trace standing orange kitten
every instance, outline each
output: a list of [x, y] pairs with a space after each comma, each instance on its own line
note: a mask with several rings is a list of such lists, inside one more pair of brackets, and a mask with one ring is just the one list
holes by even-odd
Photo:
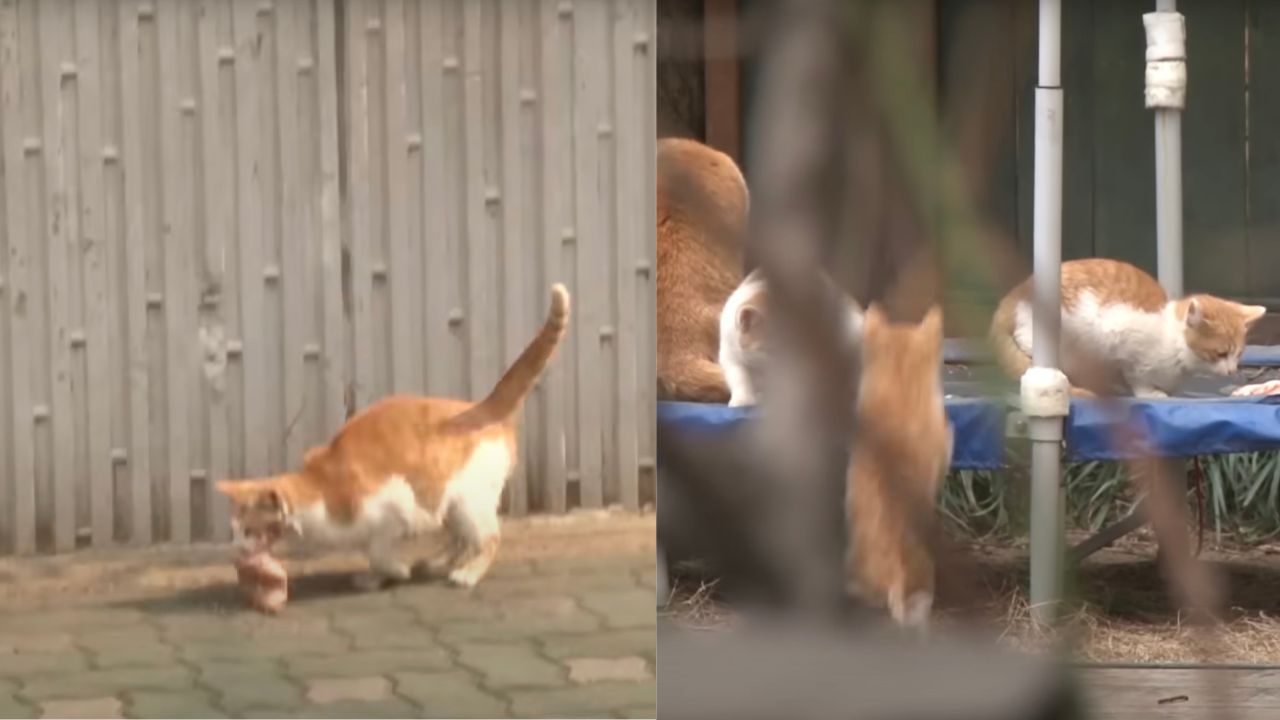
[[549, 361], [568, 327], [569, 294], [561, 284], [553, 285], [551, 309], [542, 329], [484, 400], [477, 403], [462, 400], [409, 396], [388, 397], [350, 418], [327, 445], [308, 450], [302, 470], [263, 479], [219, 482], [216, 488], [231, 498], [234, 508], [233, 527], [238, 537], [254, 537], [282, 523], [293, 537], [309, 544], [364, 548], [368, 554], [371, 572], [356, 579], [361, 589], [379, 588], [386, 580], [407, 580], [411, 568], [396, 557], [395, 546], [400, 538], [445, 528], [453, 539], [449, 552], [428, 566], [459, 586], [472, 587], [488, 572], [499, 546], [498, 507], [504, 485], [517, 459], [517, 411]]
[[[1131, 264], [1111, 259], [1095, 258], [1063, 262], [1061, 268], [1061, 366], [1080, 396], [1110, 389], [1113, 380], [1119, 380], [1135, 396], [1152, 398], [1174, 394], [1189, 376], [1198, 372], [1225, 375], [1235, 372], [1250, 327], [1267, 312], [1264, 307], [1245, 305], [1201, 293], [1171, 301], [1154, 277]], [[991, 323], [990, 336], [999, 365], [1016, 380], [1029, 368], [1032, 337], [1031, 282], [1030, 278], [1009, 292], [999, 305]]]
[[941, 377], [943, 337], [942, 313], [935, 305], [918, 325], [890, 323], [879, 306], [873, 304], [866, 312], [863, 325], [863, 359], [857, 404], [857, 431], [852, 447], [847, 489], [847, 512], [851, 545], [847, 559], [847, 579], [850, 592], [873, 605], [887, 605], [894, 619], [901, 625], [925, 629], [932, 608], [935, 575], [928, 535], [932, 528], [919, 527], [918, 522], [934, 523], [936, 498], [950, 463], [953, 435], [945, 414]]

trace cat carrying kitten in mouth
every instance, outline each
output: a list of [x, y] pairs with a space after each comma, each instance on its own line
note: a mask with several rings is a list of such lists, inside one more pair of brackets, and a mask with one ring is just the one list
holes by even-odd
[[236, 535], [254, 537], [282, 524], [302, 543], [366, 549], [371, 571], [357, 579], [363, 589], [379, 588], [384, 582], [409, 579], [410, 567], [395, 556], [399, 539], [439, 528], [447, 530], [452, 542], [445, 554], [426, 563], [430, 572], [442, 574], [457, 586], [472, 587], [487, 573], [499, 548], [499, 502], [507, 479], [517, 460], [517, 412], [564, 336], [569, 320], [569, 293], [559, 284], [552, 286], [550, 311], [541, 330], [482, 401], [397, 395], [380, 400], [348, 420], [328, 444], [307, 451], [302, 470], [260, 479], [218, 482], [216, 488], [231, 499]]

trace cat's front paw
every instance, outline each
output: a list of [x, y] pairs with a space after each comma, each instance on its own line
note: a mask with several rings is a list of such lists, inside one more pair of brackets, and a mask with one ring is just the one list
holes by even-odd
[[480, 579], [479, 573], [468, 567], [463, 566], [450, 571], [447, 578], [450, 583], [460, 588], [466, 589], [470, 589], [474, 588]]
[[1158, 389], [1150, 388], [1145, 388], [1141, 389], [1136, 389], [1134, 393], [1135, 397], [1142, 399], [1160, 399], [1167, 398], [1168, 394]]

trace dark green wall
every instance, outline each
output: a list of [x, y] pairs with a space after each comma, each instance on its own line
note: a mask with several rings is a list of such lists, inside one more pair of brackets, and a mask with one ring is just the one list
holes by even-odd
[[[1188, 103], [1183, 119], [1184, 251], [1186, 288], [1236, 297], [1280, 298], [1280, 0], [1182, 0], [1178, 5], [1188, 24]], [[1125, 259], [1155, 272], [1154, 118], [1143, 106], [1144, 36], [1141, 16], [1155, 5], [1149, 0], [1071, 0], [1064, 3], [1063, 76], [1065, 99], [1064, 258], [1101, 256]], [[985, 210], [1017, 238], [1019, 250], [1029, 262], [1031, 254], [1036, 4], [1027, 0], [940, 0], [939, 5], [939, 76], [942, 111], [963, 100], [955, 91], [972, 71], [953, 50], [958, 32], [971, 32], [975, 22], [1002, 51], [1016, 79], [1016, 92], [1008, 107], [1014, 117], [989, 172]]]

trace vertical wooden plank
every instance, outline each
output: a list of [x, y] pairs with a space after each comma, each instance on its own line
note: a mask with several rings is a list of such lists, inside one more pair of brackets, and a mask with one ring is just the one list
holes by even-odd
[[[286, 442], [296, 416], [288, 413], [286, 402], [289, 391], [286, 380], [286, 305], [282, 285], [284, 231], [287, 223], [286, 214], [283, 148], [297, 135], [298, 128], [293, 128], [287, 139], [280, 131], [283, 126], [280, 101], [282, 91], [280, 73], [282, 22], [278, 14], [278, 2], [257, 3], [257, 26], [259, 35], [260, 63], [256, 86], [259, 112], [258, 125], [263, 159], [261, 163], [263, 189], [266, 201], [262, 208], [263, 243], [261, 262], [254, 279], [263, 284], [263, 349], [264, 375], [269, 395], [266, 402], [267, 458], [269, 473], [287, 466]], [[266, 133], [262, 128], [273, 128]]]
[[613, 24], [614, 87], [615, 149], [617, 156], [616, 188], [618, 213], [612, 234], [617, 244], [613, 280], [618, 306], [616, 325], [617, 381], [612, 391], [618, 399], [615, 440], [617, 449], [616, 466], [607, 469], [617, 477], [622, 506], [633, 510], [639, 508], [638, 444], [637, 425], [643, 412], [640, 406], [637, 367], [639, 353], [638, 332], [639, 310], [635, 267], [643, 255], [642, 234], [649, 218], [642, 205], [645, 194], [640, 184], [644, 180], [641, 171], [645, 151], [653, 146], [653, 137], [647, 135], [641, 117], [649, 112], [653, 97], [644, 95], [647, 55], [636, 53], [635, 37], [644, 24], [635, 0], [615, 0]]
[[[1187, 292], [1207, 292], [1229, 297], [1249, 295], [1248, 273], [1240, 270], [1251, 266], [1246, 234], [1245, 134], [1244, 35], [1246, 18], [1244, 0], [1188, 0], [1178, 6], [1188, 21], [1187, 46], [1188, 100], [1182, 120], [1184, 247], [1185, 286]], [[1154, 128], [1147, 133], [1154, 144]], [[1154, 181], [1154, 164], [1148, 175]]]
[[129, 373], [130, 439], [128, 458], [131, 491], [130, 514], [131, 521], [130, 538], [134, 544], [150, 544], [152, 537], [152, 501], [150, 473], [150, 380], [148, 370], [146, 256], [144, 186], [142, 179], [144, 171], [142, 123], [142, 100], [139, 85], [141, 77], [139, 58], [139, 8], [144, 4], [135, 0], [125, 0], [119, 5], [121, 98], [122, 116], [125, 237]]
[[386, 51], [380, 60], [385, 64], [385, 103], [383, 109], [385, 125], [387, 176], [386, 191], [391, 323], [390, 352], [392, 361], [391, 386], [395, 392], [420, 392], [422, 388], [422, 357], [427, 348], [414, 328], [421, 305], [421, 278], [416, 269], [421, 266], [419, 238], [411, 237], [408, 230], [410, 206], [408, 168], [410, 145], [406, 123], [407, 115], [406, 64], [409, 60], [406, 52], [405, 33], [406, 9], [403, 0], [386, 0], [383, 25]]
[[[425, 311], [423, 315], [422, 336], [434, 349], [426, 358], [426, 391], [431, 394], [441, 394], [452, 390], [461, 365], [461, 347], [450, 321], [450, 314], [456, 294], [457, 272], [441, 273], [440, 268], [457, 268], [451, 249], [452, 236], [448, 225], [451, 213], [447, 203], [451, 187], [446, 171], [451, 150], [445, 113], [452, 110], [447, 103], [445, 81], [446, 66], [444, 2], [419, 3], [419, 25], [423, 152], [420, 157], [423, 186], [421, 198], [423, 256], [424, 262], [420, 269], [424, 277], [434, 278], [425, 286]], [[449, 56], [452, 64], [456, 67], [457, 57]]]
[[306, 215], [304, 194], [307, 189], [302, 173], [303, 154], [311, 152], [304, 110], [300, 107], [299, 64], [301, 58], [298, 23], [301, 19], [298, 2], [276, 2], [274, 13], [275, 56], [271, 59], [274, 63], [276, 98], [276, 119], [281, 129], [278, 139], [280, 198], [280, 247], [278, 292], [283, 318], [281, 343], [284, 357], [279, 369], [283, 375], [284, 425], [274, 431], [283, 436], [283, 464], [280, 468], [298, 466], [305, 448], [305, 426], [301, 421], [306, 409], [306, 367], [303, 350], [308, 340], [310, 310], [305, 293], [305, 244], [313, 241]]
[[369, 398], [374, 400], [392, 391], [392, 331], [391, 316], [393, 309], [388, 282], [390, 268], [387, 230], [388, 194], [386, 129], [384, 119], [386, 108], [385, 45], [383, 31], [383, 0], [367, 0], [363, 3], [364, 19], [359, 28], [362, 38], [359, 46], [364, 65], [365, 123], [368, 170], [365, 180], [368, 200], [364, 229], [364, 247], [370, 275], [370, 291], [367, 314], [370, 343], [374, 350], [369, 375], [370, 379]]
[[179, 37], [179, 13], [183, 11], [176, 3], [157, 7], [157, 20], [159, 36], [161, 173], [164, 186], [161, 237], [164, 249], [164, 302], [168, 423], [169, 541], [181, 543], [189, 542], [191, 537], [191, 472], [188, 409], [190, 333], [192, 326], [187, 312], [190, 281], [193, 189], [190, 184], [191, 155], [183, 140], [184, 114], [194, 112], [194, 99], [185, 96], [180, 74], [182, 65]]
[[483, 64], [483, 0], [464, 0], [462, 24], [463, 141], [465, 174], [465, 252], [467, 272], [467, 337], [469, 352], [469, 393], [474, 398], [484, 397], [500, 374], [497, 343], [492, 336], [492, 329], [497, 326], [497, 308], [493, 294], [492, 276], [496, 255], [488, 217], [489, 189], [485, 174], [486, 142], [492, 120], [484, 115], [485, 76]]
[[112, 464], [110, 453], [111, 435], [110, 392], [111, 388], [110, 361], [111, 326], [108, 301], [109, 270], [103, 163], [102, 119], [105, 111], [100, 45], [101, 2], [75, 4], [76, 65], [79, 81], [80, 174], [83, 194], [81, 200], [81, 246], [84, 250], [84, 294], [86, 325], [87, 384], [88, 472], [91, 491], [92, 542], [96, 545], [108, 545], [114, 538], [114, 494]]
[[268, 471], [268, 440], [274, 429], [266, 424], [269, 417], [265, 367], [266, 345], [263, 316], [266, 311], [262, 280], [263, 258], [266, 241], [263, 236], [264, 226], [263, 148], [258, 83], [262, 81], [260, 69], [262, 39], [257, 24], [256, 8], [251, 3], [233, 2], [234, 17], [236, 106], [238, 230], [241, 288], [241, 338], [237, 349], [243, 369], [244, 409], [243, 425], [246, 475], [258, 476]]
[[357, 408], [363, 408], [371, 401], [376, 388], [374, 375], [377, 349], [374, 344], [372, 301], [372, 270], [370, 262], [370, 217], [371, 212], [370, 181], [371, 170], [369, 126], [370, 87], [368, 79], [365, 25], [369, 0], [349, 0], [347, 4], [345, 53], [347, 58], [348, 128], [347, 148], [349, 165], [349, 225], [348, 240], [351, 258], [352, 313], [355, 402]]
[[[4, 125], [20, 122], [17, 118], [5, 118], [3, 105], [4, 87], [3, 70], [0, 70], [0, 408], [13, 408], [9, 370], [13, 350], [10, 333], [11, 297], [8, 284], [9, 256], [8, 204], [5, 190], [15, 182], [7, 180], [15, 171], [7, 167], [5, 145], [8, 136]], [[12, 417], [0, 409], [0, 554], [12, 553], [13, 533], [14, 486]], [[0, 64], [10, 62], [2, 52], [9, 45], [0, 29]], [[0, 19], [8, 20], [8, 9], [0, 4]]]
[[[522, 94], [521, 71], [522, 36], [521, 17], [525, 4], [503, 3], [500, 7], [500, 22], [498, 42], [500, 57], [499, 81], [502, 170], [502, 262], [504, 362], [510, 363], [517, 357], [534, 332], [535, 322], [528, 301], [528, 287], [536, 284], [537, 277], [530, 277], [531, 266], [525, 261], [524, 249], [530, 240], [523, 231], [525, 212], [524, 166], [528, 161], [521, 142], [522, 124]], [[507, 485], [508, 513], [515, 515], [526, 514], [528, 507], [528, 454], [525, 442], [520, 442], [520, 459]], [[522, 428], [528, 429], [527, 407]]]
[[[566, 47], [569, 38], [568, 16], [561, 14], [560, 7], [573, 7], [555, 0], [542, 0], [541, 5], [541, 55], [542, 133], [544, 233], [544, 283], [563, 282], [564, 243], [572, 239], [572, 199], [566, 189], [572, 186], [572, 169], [568, 156], [571, 151], [572, 113], [571, 79], [566, 71], [572, 68], [565, 60], [571, 49]], [[561, 513], [567, 509], [566, 395], [565, 358], [573, 352], [566, 342], [560, 350], [561, 361], [551, 365], [544, 377], [545, 396], [544, 439], [546, 443], [546, 465], [543, 476], [545, 505], [550, 512]], [[574, 292], [575, 317], [571, 321], [571, 327], [581, 323], [577, 316], [583, 299]]]
[[741, 159], [741, 135], [740, 131], [741, 109], [739, 86], [739, 61], [737, 20], [738, 0], [703, 0], [703, 24], [705, 60], [706, 116], [706, 140], [708, 144], [724, 152], [736, 160]]
[[[1139, 49], [1146, 46], [1140, 16], [1152, 8], [1145, 0], [1107, 0], [1093, 3], [1094, 169], [1094, 234], [1096, 255], [1132, 262], [1154, 274], [1156, 251], [1155, 227], [1153, 118], [1143, 105], [1144, 55]], [[1194, 36], [1198, 32], [1193, 25], [1189, 35]]]
[[325, 418], [322, 431], [326, 437], [336, 431], [345, 418], [346, 340], [342, 287], [342, 235], [339, 187], [339, 158], [340, 146], [338, 120], [337, 34], [338, 30], [335, 14], [335, 0], [317, 0], [317, 49], [320, 144], [320, 233], [322, 268], [320, 280], [323, 293]]
[[129, 538], [131, 489], [129, 482], [128, 449], [130, 430], [128, 313], [125, 248], [125, 197], [121, 155], [123, 133], [122, 122], [122, 89], [120, 63], [120, 43], [119, 0], [111, 0], [100, 12], [100, 75], [102, 79], [103, 117], [101, 159], [103, 164], [104, 206], [104, 245], [106, 257], [106, 314], [109, 319], [107, 332], [109, 350], [108, 397], [110, 432], [109, 461], [113, 511], [113, 541], [125, 541]]
[[42, 58], [40, 74], [46, 184], [45, 239], [47, 243], [46, 291], [49, 304], [47, 350], [50, 354], [50, 420], [52, 427], [52, 461], [54, 500], [54, 547], [58, 552], [74, 549], [76, 542], [76, 479], [74, 469], [75, 446], [70, 358], [71, 322], [69, 265], [78, 227], [76, 215], [73, 169], [75, 148], [68, 148], [72, 127], [66, 127], [72, 111], [74, 87], [63, 84], [63, 64], [71, 59], [69, 5], [61, 2], [46, 2], [39, 5], [39, 45]]
[[226, 45], [218, 30], [218, 16], [229, 10], [223, 0], [201, 0], [197, 20], [198, 48], [201, 98], [199, 103], [203, 111], [201, 164], [204, 181], [204, 251], [202, 255], [201, 292], [203, 310], [200, 325], [200, 342], [204, 355], [204, 392], [209, 451], [206, 505], [209, 509], [209, 523], [212, 539], [222, 541], [229, 538], [229, 508], [221, 493], [212, 492], [213, 483], [227, 478], [229, 470], [229, 434], [231, 430], [227, 404], [227, 334], [226, 315], [229, 290], [226, 283], [228, 248], [235, 231], [234, 176], [230, 153], [235, 144], [234, 131], [233, 98], [223, 96], [223, 75], [230, 72], [235, 59], [233, 47]]
[[8, 247], [6, 285], [10, 348], [8, 385], [11, 406], [4, 411], [10, 413], [13, 459], [11, 525], [12, 530], [11, 549], [18, 554], [29, 554], [36, 549], [36, 471], [35, 467], [31, 354], [35, 352], [36, 342], [28, 308], [34, 304], [40, 283], [34, 265], [33, 250], [40, 222], [29, 201], [33, 167], [26, 160], [22, 78], [20, 70], [19, 11], [17, 0], [4, 0], [0, 5], [0, 114], [5, 120], [0, 126], [6, 176], [4, 188]]
[[602, 211], [607, 207], [601, 193], [599, 131], [601, 124], [609, 122], [604, 110], [604, 92], [607, 88], [606, 69], [599, 59], [606, 54], [604, 12], [606, 7], [594, 2], [574, 3], [573, 30], [574, 87], [572, 128], [576, 139], [573, 156], [577, 238], [576, 251], [576, 287], [580, 297], [573, 349], [577, 356], [577, 398], [578, 467], [581, 503], [585, 507], [600, 507], [603, 501], [602, 452], [602, 434], [604, 427], [600, 399], [606, 389], [601, 382], [601, 363], [600, 330], [607, 324], [608, 296], [607, 276], [602, 277], [597, 268], [605, 264], [605, 247], [610, 240]]
[[[656, 383], [649, 380], [656, 378], [656, 287], [653, 269], [656, 265], [656, 153], [647, 147], [643, 157], [643, 181], [645, 217], [644, 227], [645, 249], [644, 260], [637, 264], [637, 276], [643, 279], [637, 293], [643, 300], [641, 306], [645, 329], [643, 359], [640, 376], [640, 399], [647, 417], [640, 425], [643, 439], [641, 446], [644, 453], [640, 463], [649, 487], [648, 501], [656, 502]], [[657, 76], [656, 38], [657, 26], [657, 12], [655, 4], [642, 4], [646, 22], [642, 32], [636, 35], [636, 53], [644, 57], [646, 86], [642, 94], [644, 98], [656, 98]], [[645, 138], [657, 138], [657, 113], [642, 113], [646, 123]]]

